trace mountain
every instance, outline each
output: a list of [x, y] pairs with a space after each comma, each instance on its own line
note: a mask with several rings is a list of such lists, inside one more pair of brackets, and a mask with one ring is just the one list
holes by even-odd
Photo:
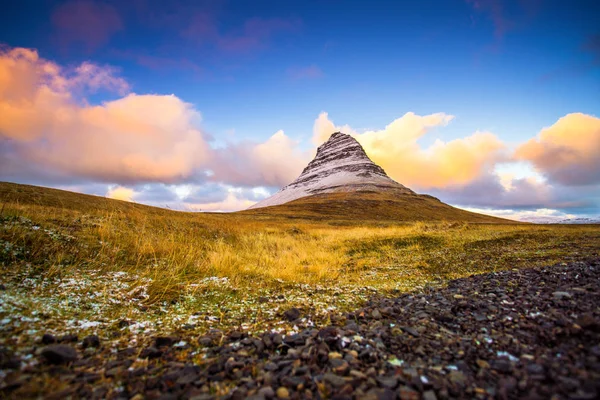
[[368, 190], [383, 191], [393, 191], [399, 194], [415, 194], [411, 190], [389, 178], [383, 169], [371, 161], [360, 144], [351, 136], [338, 132], [332, 135], [327, 142], [320, 146], [314, 159], [310, 162], [297, 179], [272, 196], [256, 204], [250, 208], [259, 208], [283, 204], [303, 197], [326, 193], [364, 191]]
[[431, 196], [417, 193], [390, 178], [383, 169], [372, 161], [358, 142], [351, 136], [337, 131], [323, 144], [318, 148], [315, 158], [310, 162], [297, 179], [272, 196], [257, 203], [242, 213], [270, 216], [282, 215], [291, 218], [333, 218], [373, 220], [399, 220], [404, 221], [427, 220], [445, 220], [490, 223], [515, 223], [503, 219], [474, 213], [452, 207]]

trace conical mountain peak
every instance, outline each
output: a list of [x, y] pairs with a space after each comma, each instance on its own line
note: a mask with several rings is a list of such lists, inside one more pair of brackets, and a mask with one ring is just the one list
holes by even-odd
[[332, 133], [328, 140], [318, 147], [316, 156], [307, 166], [296, 180], [283, 188], [274, 195], [258, 203], [250, 208], [257, 208], [283, 204], [304, 197], [322, 193], [384, 190], [407, 194], [414, 192], [388, 177], [384, 170], [370, 159], [358, 141], [351, 136], [340, 132]]

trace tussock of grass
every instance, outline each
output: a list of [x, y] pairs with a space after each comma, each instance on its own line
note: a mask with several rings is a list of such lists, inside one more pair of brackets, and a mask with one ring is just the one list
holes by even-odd
[[[284, 215], [257, 213], [214, 214], [178, 212], [56, 190], [0, 182], [0, 267], [6, 277], [18, 270], [21, 281], [25, 275], [49, 280], [92, 273], [102, 276], [123, 272], [131, 276], [126, 293], [140, 289], [145, 295], [134, 301], [144, 305], [213, 302], [218, 302], [218, 308], [252, 293], [289, 293], [309, 285], [313, 287], [390, 290], [407, 290], [443, 279], [462, 277], [475, 273], [548, 264], [599, 255], [600, 226], [540, 226], [521, 224], [475, 224], [467, 222], [426, 222], [361, 221], [355, 219], [289, 218]], [[106, 285], [107, 297], [111, 293]]]

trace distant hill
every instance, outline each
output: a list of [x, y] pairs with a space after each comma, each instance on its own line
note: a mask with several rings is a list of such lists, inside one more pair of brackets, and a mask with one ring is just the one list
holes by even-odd
[[263, 216], [284, 216], [288, 218], [323, 218], [357, 220], [400, 221], [429, 221], [442, 220], [487, 223], [516, 223], [503, 219], [479, 214], [455, 208], [429, 195], [418, 194], [401, 184], [391, 179], [380, 166], [376, 165], [368, 156], [360, 144], [351, 136], [338, 132], [332, 135], [329, 140], [319, 147], [316, 155], [297, 179], [272, 196], [258, 203], [242, 213]]

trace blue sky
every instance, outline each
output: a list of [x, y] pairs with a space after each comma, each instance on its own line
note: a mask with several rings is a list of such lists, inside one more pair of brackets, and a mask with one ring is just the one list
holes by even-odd
[[[304, 160], [314, 148], [315, 120], [324, 111], [337, 127], [347, 125], [357, 134], [380, 131], [409, 112], [421, 116], [442, 113], [453, 116], [451, 123], [432, 126], [417, 141], [423, 151], [436, 143], [464, 139], [479, 131], [493, 133], [511, 152], [566, 116], [576, 113], [598, 118], [600, 105], [600, 6], [596, 1], [493, 0], [387, 1], [161, 1], [139, 0], [128, 2], [85, 0], [59, 1], [22, 1], [3, 5], [0, 30], [6, 60], [18, 57], [8, 52], [21, 47], [36, 51], [40, 59], [61, 67], [61, 75], [83, 87], [69, 86], [70, 106], [88, 107], [134, 95], [162, 96], [171, 94], [194, 109], [193, 127], [199, 131], [210, 149], [205, 157], [231, 163], [227, 155], [212, 156], [216, 148], [227, 154], [255, 153], [247, 147], [267, 142], [281, 129], [287, 141], [285, 148]], [[75, 189], [104, 195], [117, 186], [152, 204], [151, 198], [139, 189], [153, 184], [172, 192], [177, 185], [191, 185], [200, 193], [214, 186], [226, 197], [235, 192], [234, 210], [245, 204], [239, 196], [255, 188], [258, 193], [273, 192], [298, 169], [299, 162], [286, 167], [290, 172], [277, 179], [232, 179], [232, 171], [207, 178], [214, 168], [203, 162], [179, 173], [179, 179], [159, 177], [119, 179], [77, 171], [36, 159], [42, 171], [56, 167], [60, 180], [35, 171], [24, 172], [15, 159], [30, 154], [17, 139], [18, 133], [0, 129], [8, 172], [0, 178]], [[494, 158], [493, 170], [512, 171], [519, 179], [528, 175], [553, 187], [552, 201], [533, 204], [470, 202], [456, 193], [490, 173], [482, 170], [470, 180], [434, 186], [415, 179], [417, 189], [427, 190], [455, 204], [474, 208], [554, 209], [560, 214], [594, 214], [598, 205], [598, 180], [594, 177], [575, 189], [586, 196], [587, 206], [570, 207], [559, 201], [566, 181], [554, 182], [552, 173], [539, 154], [531, 150], [523, 161]], [[594, 147], [599, 134], [595, 120], [575, 121], [574, 135], [590, 136]], [[97, 66], [93, 76], [74, 72], [83, 62]], [[194, 195], [197, 204], [217, 203], [213, 190], [206, 203]], [[53, 142], [40, 127], [40, 142]], [[565, 164], [564, 168], [596, 168], [586, 161], [582, 167]], [[117, 147], [120, 138], [132, 133], [126, 131], [112, 139]], [[112, 83], [100, 82], [98, 76], [115, 78]], [[31, 79], [12, 72], [11, 79]], [[402, 142], [403, 133], [388, 139]], [[542, 144], [547, 151], [554, 138]], [[397, 165], [383, 166], [394, 171]]]

